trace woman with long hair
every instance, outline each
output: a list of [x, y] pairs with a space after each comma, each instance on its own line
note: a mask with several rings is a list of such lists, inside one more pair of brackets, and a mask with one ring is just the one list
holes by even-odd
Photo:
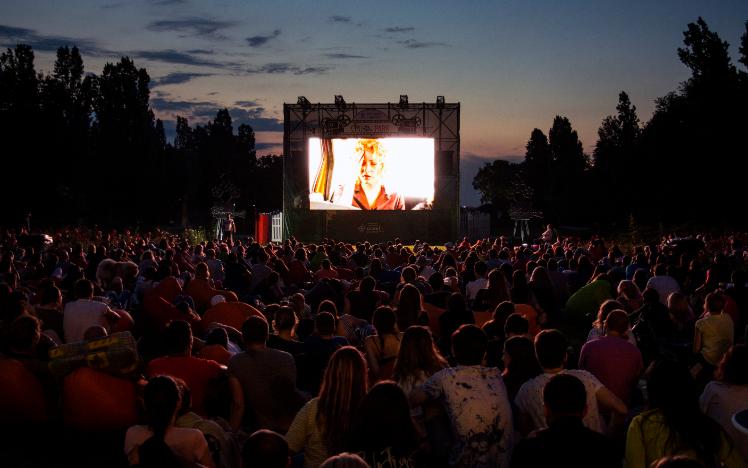
[[447, 302], [447, 310], [438, 317], [440, 333], [439, 338], [439, 346], [441, 351], [446, 355], [451, 355], [451, 334], [464, 324], [475, 324], [475, 319], [473, 313], [467, 309], [464, 296], [459, 293], [452, 293]]
[[377, 331], [376, 335], [368, 336], [365, 341], [365, 346], [366, 356], [372, 378], [375, 381], [390, 379], [401, 342], [401, 335], [397, 325], [395, 312], [388, 306], [380, 306], [374, 311], [373, 322], [374, 327]]
[[542, 373], [542, 369], [536, 357], [534, 346], [532, 341], [526, 337], [522, 336], [514, 336], [504, 341], [503, 357], [504, 369], [502, 375], [506, 387], [510, 402], [512, 402], [522, 384]]
[[290, 450], [296, 453], [304, 451], [304, 467], [309, 468], [317, 467], [331, 455], [342, 452], [344, 448], [344, 438], [350, 429], [351, 418], [367, 392], [368, 384], [368, 374], [366, 362], [362, 354], [352, 346], [345, 346], [337, 350], [332, 356], [325, 371], [319, 395], [308, 402], [297, 414], [286, 435]]
[[416, 388], [423, 384], [430, 376], [448, 366], [446, 359], [441, 355], [428, 328], [421, 326], [412, 326], [405, 331], [402, 338], [392, 377], [408, 396]]
[[506, 278], [500, 269], [492, 269], [488, 275], [488, 282], [486, 288], [480, 289], [477, 293], [472, 307], [474, 311], [482, 311], [493, 310], [502, 302], [510, 300], [510, 296], [509, 289]]
[[397, 324], [400, 330], [404, 330], [413, 325], [423, 325], [425, 313], [423, 306], [423, 298], [418, 288], [411, 284], [407, 284], [400, 290], [399, 300], [395, 311], [397, 318]]
[[206, 440], [202, 433], [196, 429], [175, 427], [176, 414], [181, 406], [181, 400], [179, 388], [175, 380], [168, 376], [157, 376], [150, 379], [144, 390], [144, 403], [148, 424], [132, 426], [128, 430], [125, 437], [124, 450], [131, 465], [161, 467], [173, 467], [202, 465], [208, 467], [214, 466]]
[[414, 466], [413, 455], [419, 445], [419, 439], [417, 431], [410, 414], [410, 407], [408, 399], [402, 389], [395, 383], [391, 381], [385, 381], [375, 384], [362, 401], [352, 420], [348, 446], [348, 451], [359, 454], [369, 465], [374, 467], [387, 465], [408, 468]]
[[647, 378], [648, 410], [633, 419], [628, 429], [625, 454], [625, 467], [644, 467], [651, 466], [653, 462], [665, 456], [684, 455], [697, 459], [706, 467], [734, 466], [739, 467], [746, 466], [739, 453], [716, 422], [701, 412], [696, 385], [685, 365], [673, 360], [662, 360], [654, 363]]

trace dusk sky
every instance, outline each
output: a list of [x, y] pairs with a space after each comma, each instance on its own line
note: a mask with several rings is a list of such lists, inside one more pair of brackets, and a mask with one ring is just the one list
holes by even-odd
[[[729, 45], [736, 65], [737, 47], [748, 16], [748, 1], [686, 0], [650, 1], [375, 1], [280, 1], [258, 2], [231, 0], [204, 2], [193, 0], [31, 0], [0, 0], [0, 45], [6, 48], [22, 41], [35, 47], [37, 70], [50, 71], [58, 45], [79, 45], [87, 72], [100, 73], [104, 64], [127, 54], [148, 71], [152, 80], [151, 105], [173, 136], [175, 114], [188, 117], [193, 125], [214, 117], [218, 108], [229, 107], [235, 123], [250, 123], [257, 133], [259, 155], [281, 151], [283, 102], [295, 103], [297, 96], [304, 95], [312, 102], [331, 102], [334, 94], [342, 94], [348, 102], [396, 102], [400, 94], [408, 94], [411, 102], [433, 102], [438, 94], [462, 104], [461, 127], [464, 189], [482, 162], [500, 158], [519, 161], [532, 128], [539, 127], [546, 133], [556, 114], [568, 116], [591, 155], [601, 119], [615, 111], [618, 93], [627, 90], [643, 121], [650, 118], [655, 99], [675, 89], [689, 74], [676, 55], [687, 24], [701, 16]], [[476, 195], [463, 189], [463, 204], [478, 200]]]

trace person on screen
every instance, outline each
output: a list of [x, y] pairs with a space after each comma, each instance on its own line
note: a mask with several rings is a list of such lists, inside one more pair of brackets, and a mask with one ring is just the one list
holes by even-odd
[[360, 165], [360, 171], [357, 177], [352, 202], [352, 206], [365, 210], [405, 210], [404, 198], [395, 192], [388, 193], [383, 184], [383, 176], [385, 157], [383, 150], [379, 141], [375, 139], [360, 139], [356, 146], [356, 151], [359, 156]]

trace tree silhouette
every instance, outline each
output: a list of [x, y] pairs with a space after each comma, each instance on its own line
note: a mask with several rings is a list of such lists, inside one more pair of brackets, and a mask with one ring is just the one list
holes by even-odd
[[531, 133], [530, 138], [526, 145], [526, 152], [524, 162], [524, 173], [527, 184], [532, 188], [533, 194], [533, 202], [536, 207], [549, 213], [556, 213], [552, 206], [553, 202], [553, 162], [551, 149], [546, 135], [539, 129], [535, 128]]

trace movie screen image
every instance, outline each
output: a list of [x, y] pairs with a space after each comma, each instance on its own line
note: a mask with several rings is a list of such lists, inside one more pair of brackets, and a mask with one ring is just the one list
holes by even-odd
[[309, 197], [311, 210], [424, 210], [431, 209], [434, 196], [434, 138], [357, 138], [331, 139], [309, 138]]

